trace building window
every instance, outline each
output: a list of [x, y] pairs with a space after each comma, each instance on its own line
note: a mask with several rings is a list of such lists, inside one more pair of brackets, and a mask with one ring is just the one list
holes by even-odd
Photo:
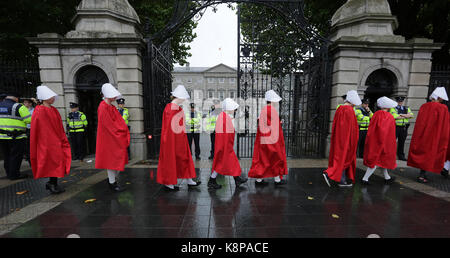
[[179, 77], [175, 78], [175, 82], [178, 83], [182, 83], [182, 82], [181, 78], [177, 78]]
[[222, 84], [225, 83], [225, 78], [219, 78], [218, 80], [220, 81], [218, 82]]
[[192, 83], [192, 78], [188, 78], [187, 81], [187, 83]]
[[214, 83], [215, 81], [215, 79], [213, 78], [208, 78], [208, 83]]
[[230, 78], [229, 81], [231, 83], [236, 83], [236, 79], [234, 78]]
[[214, 98], [214, 91], [213, 90], [209, 90], [208, 93], [208, 98]]
[[218, 93], [219, 99], [222, 101], [223, 100], [225, 95], [225, 91], [221, 90], [219, 90]]
[[235, 91], [230, 91], [229, 93], [229, 97], [233, 99], [234, 97], [235, 99]]

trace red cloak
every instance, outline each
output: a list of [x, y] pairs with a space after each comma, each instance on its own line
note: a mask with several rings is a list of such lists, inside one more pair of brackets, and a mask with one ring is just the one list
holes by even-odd
[[[446, 161], [449, 161], [450, 159], [450, 124], [449, 127], [449, 141], [447, 147]], [[449, 123], [450, 121], [450, 115], [449, 117]]]
[[338, 109], [333, 120], [330, 151], [328, 168], [325, 172], [331, 180], [338, 182], [341, 181], [343, 171], [347, 170], [347, 177], [353, 181], [356, 168], [356, 153], [359, 135], [359, 129], [354, 109], [348, 105], [341, 105]]
[[364, 148], [364, 165], [370, 168], [379, 167], [393, 170], [397, 167], [396, 158], [397, 145], [396, 142], [396, 125], [394, 117], [388, 112], [379, 109], [372, 117], [368, 130]]
[[108, 169], [112, 170], [123, 171], [126, 164], [128, 164], [128, 156], [127, 149], [130, 143], [130, 134], [127, 126], [124, 120], [115, 106], [108, 104], [103, 100], [98, 107], [98, 125], [97, 130], [96, 153], [95, 169]]
[[222, 175], [233, 176], [233, 177], [241, 175], [241, 168], [237, 157], [234, 151], [235, 130], [232, 122], [232, 118], [223, 111], [218, 117], [216, 122], [215, 135], [215, 148], [212, 170]]
[[177, 178], [184, 179], [195, 178], [196, 174], [194, 165], [185, 130], [185, 121], [183, 109], [175, 103], [168, 103], [163, 112], [162, 128], [161, 135], [159, 161], [157, 171], [157, 183], [165, 185], [177, 185]]
[[430, 102], [421, 106], [417, 118], [411, 141], [409, 152], [407, 165], [411, 167], [419, 168], [419, 169], [435, 173], [441, 173], [442, 170], [447, 157], [447, 148], [449, 140], [449, 113], [446, 105], [435, 102]]
[[32, 116], [30, 136], [30, 160], [33, 174], [35, 179], [41, 178], [54, 177], [62, 178], [69, 173], [71, 165], [71, 150], [70, 145], [64, 130], [60, 114], [55, 107], [47, 107], [40, 105], [35, 108]]
[[248, 176], [252, 178], [267, 178], [281, 176], [288, 174], [286, 155], [284, 137], [280, 119], [277, 110], [268, 104], [261, 112], [259, 119], [258, 128], [255, 141], [252, 165], [250, 170]]

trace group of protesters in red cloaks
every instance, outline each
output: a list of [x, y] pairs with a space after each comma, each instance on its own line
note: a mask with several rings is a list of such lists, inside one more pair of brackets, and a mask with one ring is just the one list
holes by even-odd
[[[180, 85], [172, 93], [172, 102], [166, 106], [163, 115], [160, 153], [157, 174], [157, 183], [164, 185], [164, 189], [171, 191], [179, 191], [178, 179], [187, 179], [188, 187], [196, 187], [202, 182], [193, 180], [197, 177], [185, 131], [184, 113], [180, 105], [190, 97], [184, 86]], [[277, 108], [281, 98], [271, 89], [266, 95], [267, 106], [263, 109], [259, 118], [258, 127], [255, 143], [253, 162], [248, 177], [257, 178], [255, 185], [260, 186], [268, 185], [263, 178], [274, 178], [274, 184], [278, 186], [286, 184], [286, 180], [282, 177], [288, 174], [283, 134]], [[219, 174], [225, 176], [233, 176], [237, 188], [248, 180], [241, 176], [242, 170], [234, 150], [235, 129], [234, 124], [234, 115], [239, 106], [236, 102], [227, 97], [222, 104], [222, 112], [218, 116], [215, 129], [215, 141], [214, 156], [211, 174], [208, 183], [208, 189], [219, 189], [223, 187], [215, 180]]]
[[[52, 193], [61, 193], [65, 190], [58, 185], [57, 178], [61, 178], [69, 173], [71, 165], [71, 151], [58, 110], [52, 106], [58, 95], [46, 86], [38, 86], [37, 91], [37, 98], [43, 103], [36, 108], [32, 117], [30, 148], [30, 159], [34, 178], [49, 178], [46, 188]], [[449, 113], [447, 107], [441, 103], [449, 100], [444, 88], [437, 88], [430, 97], [431, 102], [424, 104], [420, 109], [411, 142], [407, 165], [421, 169], [418, 181], [424, 183], [429, 182], [425, 172], [440, 173], [447, 177], [450, 166], [450, 151], [447, 147], [450, 143]], [[163, 115], [159, 160], [156, 181], [169, 191], [179, 191], [178, 179], [186, 179], [189, 188], [199, 186], [201, 181], [194, 181], [197, 177], [186, 134], [184, 112], [180, 105], [190, 97], [184, 86], [180, 85], [172, 92], [172, 101], [165, 107]], [[259, 116], [252, 163], [248, 176], [255, 179], [255, 186], [265, 186], [270, 183], [263, 179], [274, 178], [274, 186], [281, 186], [287, 183], [284, 178], [288, 173], [284, 139], [278, 110], [281, 97], [271, 90], [265, 94], [266, 105]], [[107, 83], [102, 86], [103, 99], [98, 108], [98, 121], [95, 168], [107, 170], [109, 188], [117, 193], [125, 189], [117, 183], [118, 176], [128, 162], [127, 149], [130, 143], [130, 134], [129, 129], [112, 102], [122, 95], [113, 85]], [[360, 105], [361, 101], [356, 91], [348, 91], [345, 103], [337, 109], [333, 122], [328, 167], [322, 175], [329, 186], [336, 184], [342, 187], [352, 186], [355, 181], [356, 157], [359, 131], [354, 109], [354, 105]], [[379, 110], [374, 114], [368, 130], [364, 152], [364, 164], [367, 168], [361, 184], [368, 185], [370, 177], [378, 167], [383, 170], [385, 182], [389, 184], [396, 179], [387, 172], [396, 168], [396, 149], [395, 120], [388, 110], [398, 104], [385, 96], [377, 100]], [[217, 175], [232, 176], [237, 188], [248, 180], [241, 176], [242, 170], [234, 150], [235, 129], [234, 124], [234, 115], [239, 106], [235, 101], [227, 97], [222, 103], [222, 110], [217, 119], [215, 130], [215, 139], [214, 158], [208, 188], [217, 189], [223, 187], [216, 181]]]
[[[419, 111], [411, 141], [407, 165], [421, 170], [417, 180], [422, 183], [429, 182], [425, 172], [440, 173], [445, 177], [449, 177], [450, 159], [450, 143], [449, 112], [447, 106], [441, 103], [449, 100], [445, 88], [439, 87], [430, 96], [431, 102], [422, 105]], [[337, 185], [341, 187], [351, 187], [355, 181], [356, 159], [356, 152], [358, 140], [358, 126], [353, 106], [360, 105], [361, 101], [356, 91], [349, 91], [344, 104], [337, 109], [332, 126], [332, 133], [328, 167], [323, 174], [324, 179], [328, 186]], [[369, 126], [365, 143], [363, 162], [367, 169], [362, 181], [362, 185], [370, 185], [369, 179], [377, 167], [382, 169], [386, 185], [391, 183], [396, 179], [388, 174], [388, 169], [393, 170], [397, 167], [396, 160], [396, 126], [394, 118], [388, 111], [397, 106], [396, 102], [386, 97], [377, 99], [377, 105], [379, 109], [372, 118]]]
[[[65, 191], [58, 183], [57, 179], [63, 177], [69, 173], [71, 166], [71, 151], [69, 143], [63, 127], [61, 116], [56, 108], [52, 106], [57, 97], [56, 93], [46, 86], [37, 86], [37, 98], [43, 103], [36, 107], [32, 117], [30, 137], [30, 158], [33, 174], [35, 179], [42, 178], [50, 178], [45, 188], [56, 195]], [[103, 100], [98, 107], [98, 122], [97, 135], [95, 168], [100, 169], [106, 169], [108, 176], [108, 184], [113, 191], [119, 192], [124, 190], [117, 182], [119, 171], [124, 171], [124, 167], [128, 162], [127, 148], [130, 142], [129, 130], [124, 120], [112, 102], [116, 100], [121, 94], [110, 84], [104, 84], [102, 87]]]

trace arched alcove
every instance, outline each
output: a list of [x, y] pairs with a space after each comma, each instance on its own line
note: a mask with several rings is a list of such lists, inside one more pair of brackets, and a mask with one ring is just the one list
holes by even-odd
[[95, 153], [97, 122], [97, 110], [100, 103], [102, 101], [101, 90], [102, 85], [109, 82], [108, 76], [106, 74], [101, 68], [93, 65], [87, 65], [80, 68], [75, 75], [75, 87], [77, 94], [78, 103], [80, 106], [80, 111], [86, 114], [88, 125], [87, 131], [85, 137], [87, 140], [87, 153], [91, 154]]
[[398, 86], [398, 80], [395, 74], [391, 71], [385, 68], [381, 68], [372, 72], [367, 78], [365, 84], [366, 90], [364, 93], [364, 97], [370, 99], [370, 106], [371, 110], [375, 110], [376, 104], [377, 99], [384, 96], [389, 97], [393, 95], [394, 91]]

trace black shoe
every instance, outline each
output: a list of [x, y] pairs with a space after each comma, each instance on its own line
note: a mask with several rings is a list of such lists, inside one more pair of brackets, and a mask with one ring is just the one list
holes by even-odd
[[392, 184], [396, 179], [396, 177], [392, 176], [391, 178], [386, 180], [385, 178], [384, 182], [385, 180], [385, 184]]
[[247, 179], [242, 179], [242, 178], [238, 176], [239, 177], [234, 177], [235, 182], [236, 186], [237, 187], [238, 187], [242, 184], [247, 182], [249, 180]]
[[280, 182], [276, 182], [276, 180], [274, 184], [276, 186], [280, 186], [288, 184], [287, 183], [287, 181], [283, 179], [284, 180], [281, 180]]
[[325, 173], [323, 173], [323, 176], [326, 183], [329, 187], [331, 187], [330, 180], [327, 174]]
[[212, 160], [213, 160], [213, 158], [215, 157], [211, 156], [207, 159]]
[[256, 181], [255, 182], [255, 186], [258, 187], [267, 186], [269, 183], [263, 180], [263, 181], [260, 182]]
[[446, 178], [449, 178], [449, 171], [444, 168], [441, 172], [441, 174], [444, 178], [448, 179]]
[[197, 181], [195, 185], [188, 184], [188, 188], [195, 187], [199, 186], [201, 183], [201, 181], [198, 181], [198, 183]]
[[362, 185], [367, 186], [371, 185], [371, 183], [369, 181], [361, 180]]
[[347, 182], [341, 182], [337, 185], [342, 188], [351, 187], [353, 186], [353, 183], [351, 182], [345, 181]]
[[125, 190], [125, 188], [120, 187], [118, 183], [116, 182], [112, 184], [111, 184], [108, 182], [110, 189], [115, 192], [121, 192]]
[[208, 182], [208, 188], [216, 189], [220, 189], [222, 186], [217, 183], [215, 178], [210, 178]]
[[179, 191], [179, 186], [174, 186], [174, 187], [173, 189], [164, 185], [163, 188], [165, 191], [170, 192], [174, 192]]
[[22, 174], [24, 175], [19, 175], [19, 176], [14, 178], [10, 178], [10, 180], [15, 181], [13, 180], [18, 180], [28, 178], [28, 175]]
[[46, 190], [48, 190], [53, 194], [59, 194], [65, 192], [65, 189], [62, 188], [57, 185], [53, 184], [52, 184], [49, 182], [47, 182], [46, 185]]

